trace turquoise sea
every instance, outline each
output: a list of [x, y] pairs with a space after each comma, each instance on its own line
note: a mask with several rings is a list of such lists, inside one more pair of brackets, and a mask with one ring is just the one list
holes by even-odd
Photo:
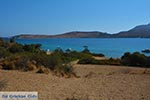
[[54, 38], [52, 39], [16, 39], [15, 41], [22, 44], [31, 44], [37, 43], [42, 44], [42, 49], [46, 50], [49, 49], [51, 51], [57, 48], [58, 47], [62, 48], [64, 50], [71, 48], [73, 50], [82, 51], [84, 49], [83, 46], [88, 46], [89, 50], [94, 53], [102, 53], [107, 57], [120, 57], [126, 52], [133, 52], [137, 51], [141, 52], [141, 50], [149, 48], [150, 50], [150, 39], [148, 38]]

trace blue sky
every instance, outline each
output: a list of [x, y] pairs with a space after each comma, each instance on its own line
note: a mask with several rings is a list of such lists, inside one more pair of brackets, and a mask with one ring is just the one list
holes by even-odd
[[144, 24], [148, 24], [150, 21], [150, 0], [0, 0], [0, 36], [10, 36], [23, 33], [44, 34], [58, 34], [71, 31], [99, 31], [111, 33], [115, 33], [124, 30], [128, 30], [132, 28], [137, 25]]

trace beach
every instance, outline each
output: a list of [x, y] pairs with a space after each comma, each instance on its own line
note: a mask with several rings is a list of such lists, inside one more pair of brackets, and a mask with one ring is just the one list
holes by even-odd
[[23, 72], [14, 70], [7, 71], [9, 70], [0, 70], [0, 80], [5, 80], [6, 84], [2, 91], [37, 91], [39, 96], [39, 100], [65, 100], [68, 98], [73, 98], [73, 97], [80, 100], [150, 100], [150, 69], [145, 70], [145, 68], [129, 67], [121, 66], [99, 65], [82, 65], [76, 64], [75, 66], [74, 64], [75, 71], [80, 78], [70, 77], [72, 78], [58, 77], [56, 76], [51, 73], [47, 74], [38, 74], [32, 71], [27, 72]]

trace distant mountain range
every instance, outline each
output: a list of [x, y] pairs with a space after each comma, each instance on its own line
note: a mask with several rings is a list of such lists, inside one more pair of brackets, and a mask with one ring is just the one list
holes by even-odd
[[87, 32], [75, 31], [62, 34], [52, 35], [38, 35], [28, 34], [24, 34], [13, 36], [13, 38], [20, 38], [18, 39], [25, 38], [150, 38], [150, 24], [146, 24], [148, 25], [141, 25], [134, 27], [134, 28], [127, 31], [123, 31], [115, 34], [110, 34], [102, 32], [95, 31], [89, 32]]

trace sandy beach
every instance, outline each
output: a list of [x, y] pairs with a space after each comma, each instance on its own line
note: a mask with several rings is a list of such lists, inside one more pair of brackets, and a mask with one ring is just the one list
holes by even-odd
[[0, 70], [0, 80], [5, 80], [6, 84], [5, 88], [2, 89], [2, 91], [38, 91], [39, 96], [39, 100], [66, 100], [66, 98], [70, 98], [75, 97], [76, 99], [83, 100], [150, 100], [150, 69], [146, 70], [146, 74], [144, 73], [145, 69], [143, 68], [126, 67], [122, 66], [97, 65], [78, 65], [78, 64], [74, 66], [75, 70], [75, 72], [81, 77], [79, 78], [69, 78], [59, 77], [55, 76], [50, 73], [48, 75], [46, 74], [39, 74], [32, 72], [10, 71], [4, 70]]

